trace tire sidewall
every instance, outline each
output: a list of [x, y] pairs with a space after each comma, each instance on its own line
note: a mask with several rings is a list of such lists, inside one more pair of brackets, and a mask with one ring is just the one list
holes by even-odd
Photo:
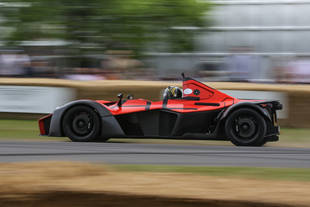
[[[267, 129], [266, 122], [262, 115], [257, 112], [256, 110], [249, 108], [240, 108], [242, 109], [237, 109], [230, 114], [226, 120], [225, 125], [225, 131], [226, 135], [234, 145], [239, 146], [262, 146], [265, 142], [265, 137], [264, 139]], [[233, 133], [234, 121], [237, 117], [241, 115], [242, 114], [249, 114], [254, 117], [258, 128], [257, 131], [253, 137], [249, 140], [242, 140], [244, 139], [238, 137]]]
[[[80, 105], [76, 106], [74, 106], [67, 110], [64, 115], [62, 121], [62, 128], [65, 135], [65, 136], [69, 137], [72, 141], [77, 142], [86, 142], [95, 141], [98, 137], [100, 133], [100, 120], [98, 115], [96, 111], [92, 108], [88, 106]], [[93, 121], [93, 126], [91, 131], [89, 134], [82, 136], [75, 134], [72, 129], [72, 125], [71, 121], [73, 116], [80, 112], [85, 112], [89, 113], [92, 117]]]

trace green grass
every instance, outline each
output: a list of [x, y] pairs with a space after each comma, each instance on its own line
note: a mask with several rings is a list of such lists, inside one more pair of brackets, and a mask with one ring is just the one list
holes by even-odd
[[12, 139], [27, 140], [67, 140], [63, 138], [50, 138], [39, 136], [39, 132], [38, 123], [37, 121], [29, 120], [0, 120], [0, 139], [7, 139], [14, 140]]
[[[29, 120], [0, 120], [0, 139], [8, 139], [39, 140], [50, 140], [65, 141], [69, 141], [69, 139], [65, 138], [39, 137], [39, 132], [38, 125], [37, 121]], [[280, 142], [268, 143], [267, 146], [283, 146], [306, 147], [310, 147], [310, 129], [301, 129], [285, 128], [281, 129]], [[111, 139], [110, 142], [120, 142], [143, 143], [152, 143], [175, 144], [179, 144], [218, 145], [231, 145], [231, 142], [209, 141], [183, 140], [173, 140], [139, 139]]]
[[119, 171], [142, 172], [171, 172], [191, 174], [195, 174], [212, 176], [231, 177], [248, 178], [257, 179], [278, 180], [301, 181], [310, 181], [310, 168], [271, 168], [249, 167], [217, 167], [195, 166], [179, 166], [157, 165], [112, 165], [114, 169]]
[[281, 140], [288, 142], [309, 142], [310, 140], [310, 129], [306, 129], [304, 128], [300, 129], [292, 128], [283, 128], [285, 129], [281, 129], [281, 133], [280, 136]]

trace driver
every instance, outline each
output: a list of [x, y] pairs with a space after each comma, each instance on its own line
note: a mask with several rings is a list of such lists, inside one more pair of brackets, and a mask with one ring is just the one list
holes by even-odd
[[163, 99], [178, 99], [182, 98], [182, 90], [178, 87], [172, 86], [168, 86], [164, 91], [163, 95]]

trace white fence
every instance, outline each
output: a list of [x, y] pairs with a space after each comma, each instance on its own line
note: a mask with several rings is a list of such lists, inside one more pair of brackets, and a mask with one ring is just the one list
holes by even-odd
[[0, 86], [0, 112], [30, 113], [49, 113], [53, 112], [56, 107], [68, 102], [74, 100], [76, 96], [75, 94], [75, 90], [70, 88], [54, 87], [45, 87], [23, 86]]

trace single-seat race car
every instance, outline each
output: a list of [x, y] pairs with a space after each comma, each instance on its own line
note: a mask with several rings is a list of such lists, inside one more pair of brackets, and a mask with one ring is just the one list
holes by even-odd
[[238, 146], [261, 146], [268, 142], [278, 140], [279, 130], [276, 111], [282, 109], [282, 105], [279, 101], [271, 100], [245, 100], [232, 97], [208, 86], [198, 81], [183, 75], [183, 89], [176, 87], [170, 86], [164, 90], [163, 99], [159, 101], [151, 101], [143, 99], [135, 99], [129, 95], [127, 99], [123, 99], [123, 95], [119, 93], [117, 101], [97, 100], [80, 100], [74, 101], [57, 108], [53, 113], [43, 117], [39, 121], [40, 135], [59, 137], [68, 137], [73, 141], [79, 142], [102, 141], [106, 141], [110, 138], [150, 138], [173, 139], [218, 140], [229, 140], [234, 144]]

